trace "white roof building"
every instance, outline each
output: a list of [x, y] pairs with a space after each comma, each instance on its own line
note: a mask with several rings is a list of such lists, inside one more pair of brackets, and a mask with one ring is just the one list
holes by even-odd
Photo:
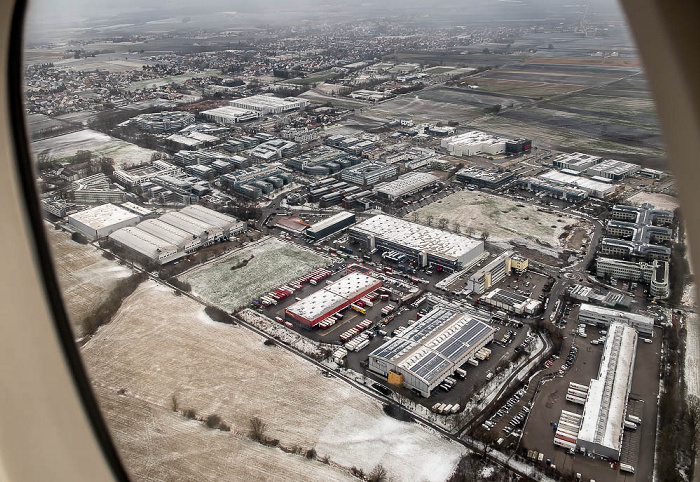
[[449, 154], [456, 156], [475, 155], [483, 153], [490, 154], [498, 154], [506, 152], [506, 143], [511, 140], [500, 136], [488, 134], [480, 131], [469, 131], [462, 134], [446, 138], [441, 141], [441, 147], [445, 148]]
[[575, 186], [588, 192], [591, 197], [604, 198], [614, 194], [618, 186], [616, 185], [594, 180], [589, 178], [568, 174], [560, 171], [552, 170], [538, 176], [538, 177], [557, 184], [569, 186]]
[[131, 249], [149, 260], [163, 264], [184, 256], [202, 246], [208, 245], [245, 231], [246, 223], [229, 216], [198, 205], [191, 205], [178, 212], [169, 212], [157, 219], [151, 219], [143, 221], [136, 226], [118, 230], [110, 235], [110, 239], [121, 245]]
[[414, 172], [400, 176], [397, 180], [377, 185], [374, 190], [379, 196], [385, 197], [392, 201], [402, 197], [411, 195], [437, 183], [440, 179], [433, 174], [418, 172]]
[[421, 266], [426, 266], [431, 263], [444, 264], [455, 268], [460, 264], [466, 264], [483, 253], [484, 242], [431, 227], [421, 225], [386, 215], [377, 215], [355, 225], [349, 229], [350, 238], [369, 244], [369, 248], [380, 247], [399, 250], [417, 258]]
[[352, 303], [381, 286], [381, 281], [358, 272], [354, 272], [346, 276], [286, 308], [284, 314], [304, 324], [312, 327], [332, 314], [348, 306]]
[[140, 220], [140, 216], [116, 205], [110, 204], [105, 204], [67, 216], [69, 224], [87, 236], [89, 239], [94, 240], [107, 236], [117, 230], [124, 227], [136, 225]]
[[137, 227], [126, 227], [115, 232], [110, 235], [110, 239], [137, 252], [145, 257], [162, 264], [171, 261], [180, 257], [177, 246], [169, 243], [161, 238], [143, 230]]
[[229, 125], [256, 119], [256, 118], [260, 117], [260, 113], [247, 109], [240, 108], [230, 105], [216, 108], [204, 111], [200, 114], [206, 119], [222, 125]]
[[576, 447], [584, 449], [588, 452], [619, 460], [623, 436], [627, 402], [630, 391], [636, 352], [637, 334], [633, 328], [619, 323], [612, 323], [609, 328], [597, 377], [590, 382]]
[[649, 337], [653, 336], [654, 319], [640, 314], [626, 312], [614, 309], [583, 303], [580, 308], [578, 318], [581, 323], [606, 326], [615, 323], [622, 323], [634, 328], [641, 334]]
[[266, 95], [262, 94], [247, 97], [230, 101], [228, 105], [242, 109], [259, 112], [264, 115], [267, 114], [276, 114], [292, 110], [296, 110], [305, 107], [310, 104], [308, 100], [294, 97], [280, 98], [270, 94]]

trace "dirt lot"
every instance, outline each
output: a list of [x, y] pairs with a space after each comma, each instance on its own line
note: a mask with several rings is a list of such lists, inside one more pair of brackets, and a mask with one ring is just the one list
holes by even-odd
[[451, 226], [458, 221], [464, 233], [471, 229], [477, 237], [484, 231], [489, 233], [489, 241], [509, 241], [515, 238], [522, 238], [547, 244], [555, 248], [560, 246], [560, 237], [571, 225], [582, 223], [578, 218], [540, 211], [536, 206], [513, 201], [506, 198], [477, 191], [463, 190], [419, 209], [410, 215], [411, 221], [417, 213], [419, 221], [424, 222], [431, 214], [435, 225], [440, 218], [446, 218]]
[[[441, 481], [451, 473], [463, 449], [414, 424], [399, 422], [384, 415], [380, 404], [337, 379], [323, 377], [315, 366], [279, 347], [263, 345], [263, 338], [242, 327], [215, 323], [205, 314], [201, 305], [184, 296], [177, 297], [169, 290], [149, 280], [128, 298], [111, 323], [101, 327], [81, 351], [92, 380], [100, 395], [116, 440], [129, 468], [137, 479], [180, 480], [193, 477], [197, 480], [237, 480], [238, 471], [262, 470], [280, 463], [272, 457], [289, 457], [276, 449], [251, 446], [245, 439], [251, 417], [258, 416], [267, 424], [267, 434], [287, 447], [296, 445], [305, 450], [315, 448], [320, 457], [328, 455], [333, 462], [359, 467], [368, 472], [380, 461], [398, 481], [407, 479]], [[172, 412], [173, 395], [180, 409], [194, 409], [201, 417], [217, 413], [233, 430], [229, 433], [208, 431]], [[318, 466], [291, 459], [269, 477], [278, 480], [306, 480], [293, 475], [310, 466], [317, 473]], [[247, 454], [262, 461], [260, 470], [246, 458]], [[203, 465], [202, 452], [212, 453], [211, 464]], [[345, 480], [342, 476], [332, 472], [328, 480]]]
[[71, 240], [68, 233], [54, 230], [47, 222], [46, 227], [50, 245], [53, 252], [56, 271], [65, 305], [67, 309], [76, 337], [83, 336], [82, 324], [84, 317], [91, 313], [106, 297], [109, 291], [119, 279], [126, 278], [131, 274], [131, 270], [103, 257], [99, 250], [90, 245], [82, 245]]

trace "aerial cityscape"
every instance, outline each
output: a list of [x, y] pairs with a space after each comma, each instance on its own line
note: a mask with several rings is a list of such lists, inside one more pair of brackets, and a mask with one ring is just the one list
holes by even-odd
[[72, 330], [112, 439], [133, 480], [504, 481], [695, 481], [700, 425], [700, 338], [685, 227], [651, 94], [633, 38], [616, 3], [600, 0], [577, 4], [540, 0], [477, 2], [408, 2], [323, 4], [303, 1], [254, 5], [244, 1], [170, 6], [126, 4], [32, 8], [25, 29], [24, 102], [46, 230]]

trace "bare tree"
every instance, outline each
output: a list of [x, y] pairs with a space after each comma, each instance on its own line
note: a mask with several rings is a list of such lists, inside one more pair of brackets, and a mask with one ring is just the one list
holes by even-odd
[[428, 226], [432, 226], [432, 222], [434, 218], [433, 215], [427, 215], [426, 218], [427, 224]]
[[440, 218], [438, 221], [438, 225], [441, 229], [445, 230], [448, 224], [448, 220], [445, 218]]
[[419, 217], [418, 213], [414, 211], [413, 214], [413, 220], [414, 222], [418, 222]]
[[367, 480], [370, 482], [388, 482], [388, 473], [385, 467], [381, 464], [377, 464], [372, 470], [369, 474]]
[[469, 236], [473, 236], [474, 234], [474, 228], [471, 226], [467, 226], [465, 229], [465, 233]]
[[250, 419], [250, 434], [251, 438], [257, 441], [264, 441], [266, 438], [266, 431], [267, 427], [265, 422], [263, 422], [259, 417], [255, 416]]
[[490, 235], [491, 234], [487, 231], [483, 231], [481, 234], [481, 238], [483, 241], [487, 241]]
[[456, 220], [453, 224], [453, 231], [456, 233], [460, 233], [461, 231], [461, 224], [457, 221]]

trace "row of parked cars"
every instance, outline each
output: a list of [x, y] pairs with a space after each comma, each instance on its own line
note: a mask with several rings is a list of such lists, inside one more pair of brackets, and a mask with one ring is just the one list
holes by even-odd
[[[528, 389], [528, 385], [526, 384], [507, 400], [503, 406], [485, 422], [481, 426], [488, 431], [492, 429], [498, 422], [501, 418], [508, 414], [512, 407], [516, 405], [524, 395]], [[519, 414], [514, 417], [504, 429], [510, 427], [506, 433], [507, 435], [511, 434], [515, 424], [509, 425], [521, 414]], [[524, 417], [517, 422], [520, 423], [524, 422]], [[529, 413], [529, 408], [526, 409]]]

